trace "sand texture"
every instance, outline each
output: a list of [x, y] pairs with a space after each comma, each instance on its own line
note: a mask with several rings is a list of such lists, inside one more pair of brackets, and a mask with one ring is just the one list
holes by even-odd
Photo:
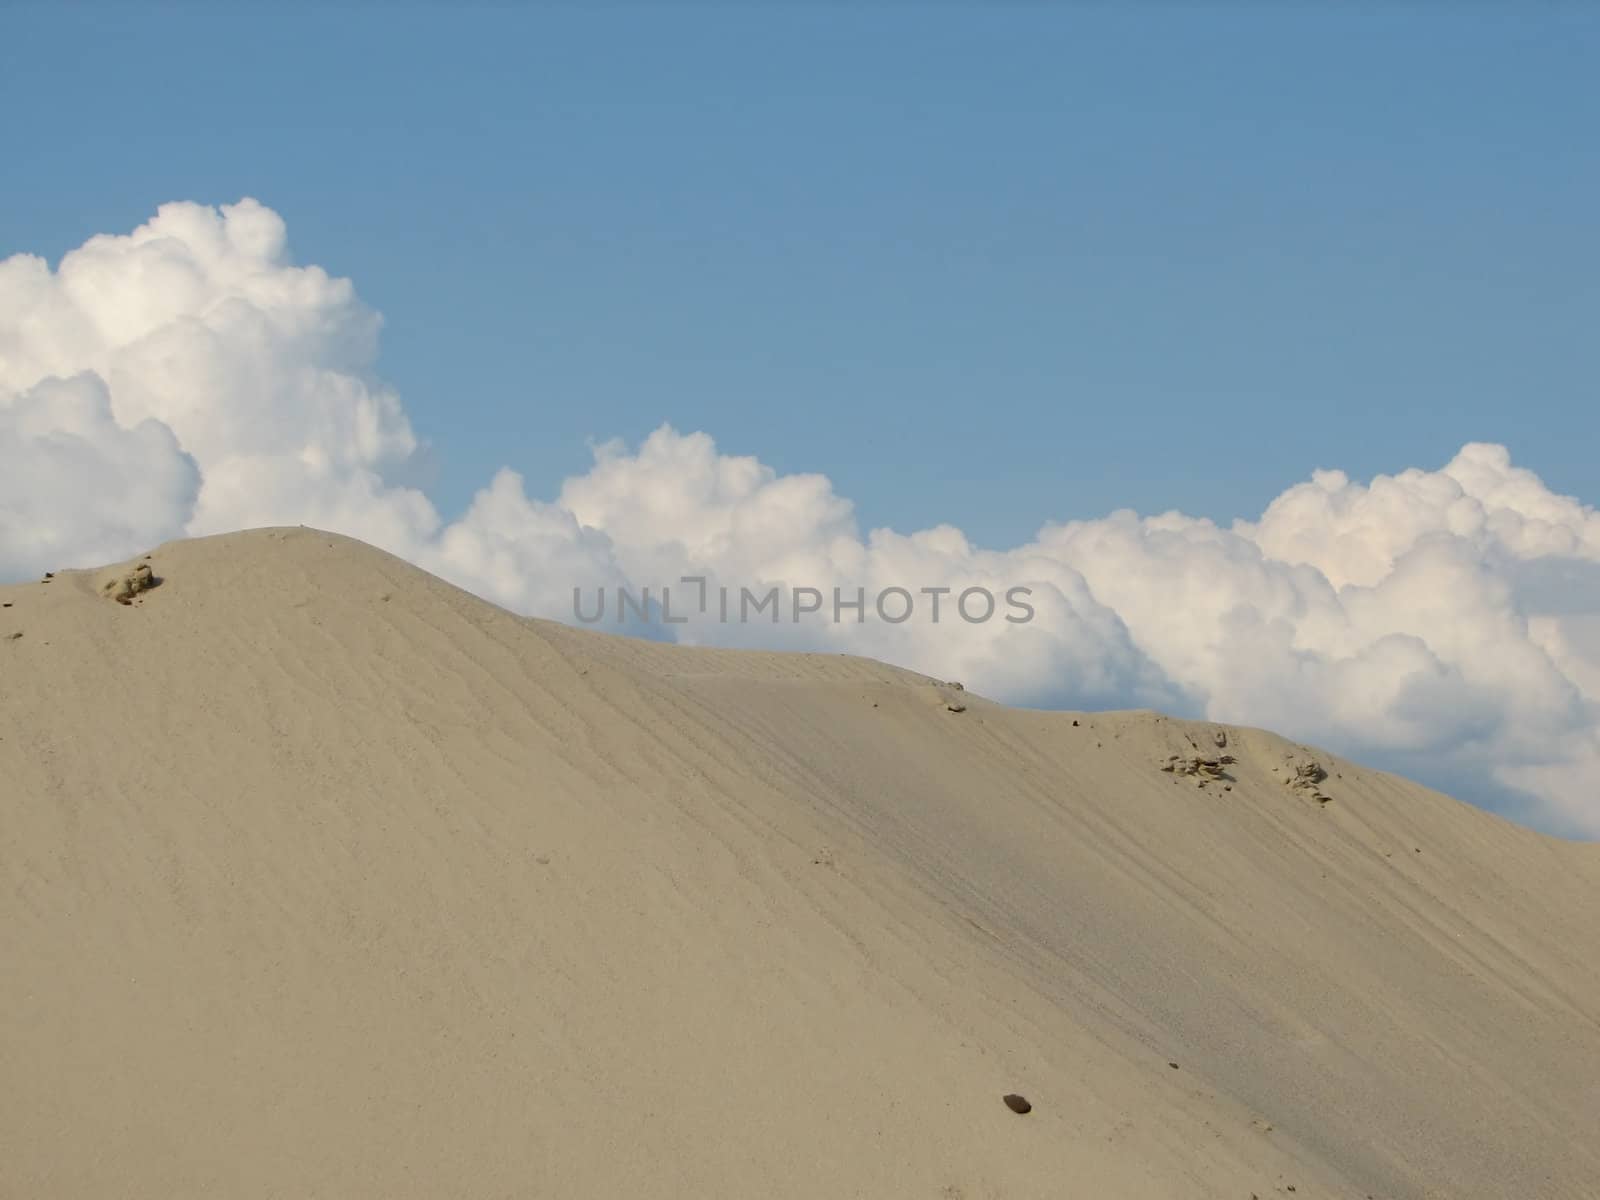
[[922, 676], [853, 657], [681, 649], [518, 618], [361, 543], [300, 528], [173, 543], [126, 564], [0, 588], [0, 1198], [870, 1198], [1466, 1198], [1544, 1200], [1600, 1194], [1600, 847], [1543, 837], [1420, 787], [1259, 731], [1156, 716], [1015, 711]]

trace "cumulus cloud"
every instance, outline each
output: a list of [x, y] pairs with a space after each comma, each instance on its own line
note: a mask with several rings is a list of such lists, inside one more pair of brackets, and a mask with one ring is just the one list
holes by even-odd
[[[647, 615], [631, 611], [625, 629], [689, 642], [840, 650], [882, 657], [1020, 704], [1096, 707], [1141, 705], [1269, 727], [1391, 765], [1559, 832], [1600, 835], [1600, 512], [1550, 490], [1498, 445], [1469, 444], [1446, 466], [1360, 482], [1325, 469], [1276, 498], [1257, 519], [1226, 526], [1174, 513], [1049, 523], [1021, 547], [978, 548], [958, 528], [862, 531], [851, 504], [821, 475], [780, 475], [755, 458], [723, 455], [709, 435], [662, 428], [636, 447], [601, 445], [590, 470], [541, 501], [509, 467], [495, 474], [461, 518], [448, 523], [406, 479], [420, 447], [397, 395], [376, 374], [380, 323], [347, 281], [290, 261], [283, 220], [249, 199], [220, 209], [173, 203], [131, 234], [95, 236], [55, 267], [25, 254], [0, 262], [0, 577], [110, 561], [171, 537], [268, 524], [309, 524], [360, 536], [518, 611], [573, 621], [575, 587], [591, 606], [605, 587], [612, 630], [618, 590], [651, 598]], [[724, 588], [732, 617], [775, 587], [779, 598], [743, 621], [719, 619]], [[1032, 620], [1009, 622], [1008, 590], [1024, 586]], [[997, 598], [991, 620], [968, 620], [986, 606], [978, 588]]]
[[420, 493], [387, 485], [386, 475], [410, 459], [418, 444], [396, 395], [372, 378], [380, 320], [360, 303], [350, 282], [287, 261], [285, 223], [268, 208], [248, 200], [218, 211], [192, 204], [166, 204], [151, 221], [125, 236], [98, 235], [67, 255], [53, 273], [42, 259], [23, 255], [0, 262], [0, 397], [14, 396], [44, 381], [89, 373], [107, 390], [114, 423], [131, 434], [151, 422], [163, 428], [201, 468], [200, 491], [187, 511], [162, 514], [165, 520], [201, 533], [262, 524], [299, 512], [307, 523], [336, 525], [369, 540], [405, 544], [435, 532], [438, 516]]
[[67, 378], [49, 377], [9, 396], [0, 391], [0, 565], [15, 576], [35, 572], [69, 559], [110, 559], [122, 556], [130, 544], [181, 536], [199, 489], [199, 471], [169, 427], [149, 418], [124, 427], [114, 419], [106, 386], [98, 376], [85, 372]]

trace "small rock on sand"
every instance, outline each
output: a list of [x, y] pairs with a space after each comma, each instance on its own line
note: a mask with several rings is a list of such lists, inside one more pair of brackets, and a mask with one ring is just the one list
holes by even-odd
[[130, 570], [118, 572], [105, 580], [101, 586], [101, 591], [110, 598], [124, 605], [131, 605], [135, 596], [156, 586], [159, 582], [148, 563], [141, 562]]

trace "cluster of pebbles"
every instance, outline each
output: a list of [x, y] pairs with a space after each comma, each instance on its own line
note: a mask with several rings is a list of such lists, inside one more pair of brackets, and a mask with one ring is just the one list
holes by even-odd
[[1199, 786], [1205, 787], [1208, 783], [1229, 780], [1226, 768], [1237, 761], [1233, 755], [1225, 754], [1212, 757], [1197, 753], [1186, 755], [1171, 755], [1161, 767], [1164, 772], [1195, 778]]
[[1328, 772], [1321, 764], [1313, 760], [1296, 761], [1292, 756], [1286, 761], [1283, 782], [1291, 789], [1306, 795], [1323, 805], [1332, 799], [1320, 789], [1322, 784], [1328, 777]]
[[[1168, 755], [1159, 769], [1167, 773], [1194, 779], [1200, 788], [1216, 782], [1224, 782], [1224, 790], [1231, 790], [1232, 777], [1226, 769], [1237, 762], [1236, 756], [1224, 753], [1210, 755], [1197, 751], [1192, 753]], [[1323, 784], [1329, 777], [1329, 771], [1318, 761], [1308, 758], [1298, 758], [1292, 754], [1286, 756], [1279, 781], [1292, 791], [1325, 805], [1333, 798], [1323, 791]], [[1219, 731], [1213, 737], [1219, 750], [1227, 745], [1226, 733]]]

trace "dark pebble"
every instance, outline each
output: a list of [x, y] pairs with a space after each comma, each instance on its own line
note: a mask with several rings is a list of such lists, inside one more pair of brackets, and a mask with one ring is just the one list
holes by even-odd
[[1032, 1104], [1023, 1096], [1016, 1094], [1008, 1094], [1003, 1097], [1004, 1102], [1011, 1111], [1020, 1115], [1024, 1115], [1032, 1111]]

